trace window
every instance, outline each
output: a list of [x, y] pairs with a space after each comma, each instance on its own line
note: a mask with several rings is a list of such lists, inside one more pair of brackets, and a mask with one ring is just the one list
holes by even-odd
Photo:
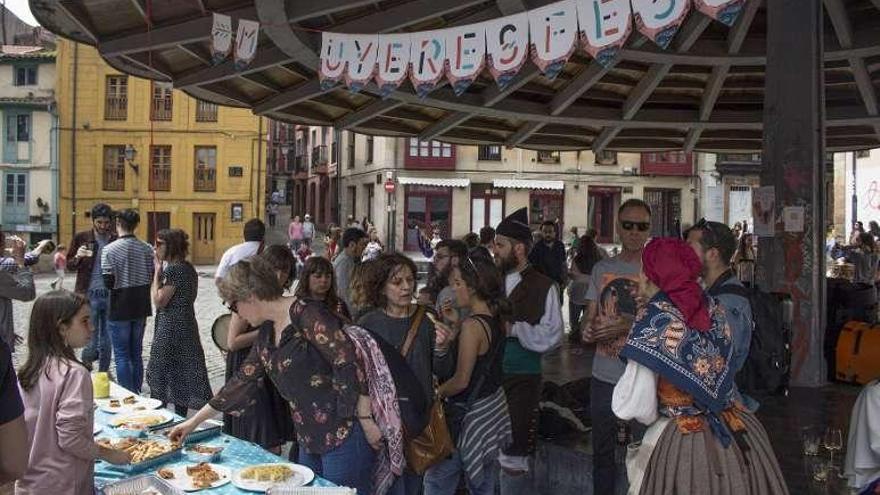
[[152, 82], [152, 89], [151, 114], [151, 120], [158, 121], [170, 121], [172, 118], [172, 88], [168, 85]]
[[560, 151], [546, 151], [542, 150], [537, 152], [537, 160], [539, 163], [550, 164], [556, 164], [560, 163]]
[[347, 149], [348, 156], [347, 159], [347, 166], [350, 170], [355, 167], [356, 134], [352, 132], [349, 132], [349, 137]]
[[366, 164], [370, 164], [374, 162], [374, 136], [367, 136], [366, 139], [367, 148], [366, 149]]
[[102, 187], [104, 191], [124, 191], [125, 171], [125, 146], [117, 145], [112, 145], [108, 146], [104, 146], [103, 161], [103, 185]]
[[27, 174], [13, 173], [5, 173], [6, 183], [4, 198], [5, 205], [10, 206], [23, 206], [26, 202], [27, 178]]
[[14, 114], [12, 115], [7, 115], [7, 142], [29, 142], [30, 138], [31, 118], [30, 114]]
[[415, 138], [410, 138], [409, 156], [414, 157], [450, 158], [452, 155], [452, 146], [449, 144], [436, 141], [420, 141]]
[[127, 120], [127, 76], [107, 76], [106, 80], [105, 101], [105, 120]]
[[339, 161], [338, 150], [339, 152], [338, 143], [334, 140], [331, 144], [331, 149], [330, 162], [332, 163], [336, 163]]
[[171, 175], [171, 146], [151, 146], [149, 189], [152, 191], [170, 191]]
[[349, 210], [350, 215], [356, 218], [357, 216], [357, 188], [358, 187], [354, 186], [347, 187]]
[[38, 66], [18, 66], [14, 68], [14, 86], [32, 86], [37, 84]]
[[218, 107], [216, 104], [203, 101], [197, 99], [196, 112], [196, 122], [218, 122]]
[[[602, 151], [596, 154], [595, 158], [598, 165], [617, 165], [617, 153], [613, 151]], [[686, 162], [687, 158], [685, 152], [676, 154], [676, 156], [670, 157], [674, 160], [678, 160], [680, 154]]]
[[501, 161], [501, 145], [480, 145], [478, 152], [478, 160], [485, 161]]
[[195, 149], [195, 175], [194, 190], [198, 192], [212, 192], [216, 191], [216, 159], [217, 151], [216, 147], [210, 146], [197, 146]]

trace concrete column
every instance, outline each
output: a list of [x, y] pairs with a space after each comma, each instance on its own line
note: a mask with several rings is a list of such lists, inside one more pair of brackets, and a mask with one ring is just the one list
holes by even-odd
[[[822, 0], [774, 0], [767, 2], [767, 64], [764, 105], [764, 134], [761, 185], [774, 187], [776, 196], [776, 232], [774, 237], [760, 238], [758, 283], [765, 290], [790, 294], [794, 304], [794, 316], [792, 342], [792, 385], [821, 386], [826, 376], [823, 349], [825, 326], [825, 292], [824, 227], [825, 209], [824, 108], [822, 66], [823, 51], [822, 34]], [[797, 206], [805, 208], [805, 232], [795, 233], [784, 232], [782, 220], [783, 207]]]

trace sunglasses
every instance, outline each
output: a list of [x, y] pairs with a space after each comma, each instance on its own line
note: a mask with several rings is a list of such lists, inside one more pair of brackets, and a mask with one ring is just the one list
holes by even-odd
[[224, 306], [228, 308], [232, 313], [238, 314], [237, 302], [224, 302]]
[[625, 221], [621, 221], [622, 228], [628, 231], [637, 230], [641, 232], [647, 232], [650, 228], [650, 222], [639, 222]]

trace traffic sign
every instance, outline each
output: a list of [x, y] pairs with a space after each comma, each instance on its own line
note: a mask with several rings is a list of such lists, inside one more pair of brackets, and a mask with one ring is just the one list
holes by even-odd
[[389, 179], [385, 181], [384, 186], [385, 190], [389, 193], [393, 193], [394, 192], [396, 187], [396, 183], [393, 180]]

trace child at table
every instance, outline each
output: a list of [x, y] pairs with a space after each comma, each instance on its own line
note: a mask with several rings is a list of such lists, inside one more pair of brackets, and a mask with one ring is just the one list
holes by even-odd
[[99, 446], [94, 440], [93, 390], [89, 371], [75, 356], [74, 349], [84, 347], [90, 340], [92, 331], [88, 301], [82, 296], [68, 291], [58, 290], [49, 292], [36, 299], [31, 312], [28, 336], [28, 358], [18, 375], [25, 411], [25, 420], [28, 434], [29, 462], [25, 475], [16, 482], [15, 495], [46, 494], [94, 495], [94, 459], [101, 459], [114, 464], [129, 463], [129, 455], [123, 451]]

